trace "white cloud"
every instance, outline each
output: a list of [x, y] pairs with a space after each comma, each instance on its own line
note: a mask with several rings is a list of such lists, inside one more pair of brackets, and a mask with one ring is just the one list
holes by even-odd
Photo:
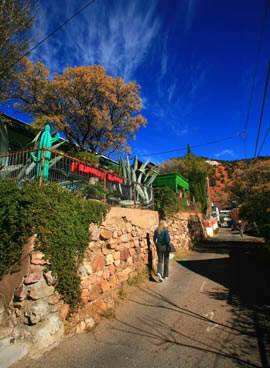
[[187, 6], [186, 24], [186, 30], [189, 31], [193, 22], [195, 10], [196, 4], [196, 0], [186, 0]]
[[173, 96], [176, 89], [176, 81], [174, 82], [169, 86], [168, 91], [168, 101], [171, 102]]
[[[42, 59], [51, 70], [61, 72], [66, 65], [87, 65], [98, 64], [103, 65], [109, 74], [121, 76], [127, 81], [132, 79], [136, 70], [144, 61], [146, 56], [154, 42], [160, 29], [161, 21], [156, 15], [156, 2], [127, 1], [123, 0], [118, 0], [109, 4], [108, 3], [97, 1], [86, 10], [76, 17], [60, 31], [36, 51], [33, 57]], [[38, 22], [38, 27], [43, 29], [50, 30], [67, 18], [74, 14], [78, 8], [77, 2], [68, 2], [69, 8], [61, 8], [55, 1], [49, 0], [46, 10], [47, 15]], [[51, 19], [48, 25], [46, 19]]]
[[232, 150], [228, 149], [225, 149], [225, 150], [215, 153], [215, 157], [218, 158], [224, 156], [229, 156], [233, 157], [235, 156]]

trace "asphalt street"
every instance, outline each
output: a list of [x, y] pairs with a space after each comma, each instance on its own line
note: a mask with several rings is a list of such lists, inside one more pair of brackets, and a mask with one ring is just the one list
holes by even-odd
[[228, 229], [221, 229], [217, 238], [200, 244], [187, 258], [170, 264], [170, 278], [162, 283], [149, 281], [133, 290], [128, 299], [117, 308], [114, 319], [103, 321], [94, 331], [68, 338], [36, 360], [24, 358], [11, 368], [125, 368], [171, 367], [200, 368], [270, 367], [270, 331], [269, 272], [254, 262], [253, 252], [262, 245], [255, 238], [244, 236], [242, 239], [238, 233], [233, 233]]

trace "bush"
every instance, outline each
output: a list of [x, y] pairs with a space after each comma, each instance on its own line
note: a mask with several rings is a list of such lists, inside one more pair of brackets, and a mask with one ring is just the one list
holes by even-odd
[[155, 187], [154, 190], [154, 202], [155, 210], [159, 212], [160, 218], [164, 218], [169, 215], [171, 215], [178, 212], [179, 210], [179, 205], [177, 202], [177, 198], [176, 193], [170, 188], [165, 186], [163, 187]]
[[215, 185], [216, 187], [216, 178], [214, 177], [210, 177], [209, 185], [214, 187]]
[[[0, 242], [1, 258], [4, 249], [9, 247], [9, 253], [13, 253], [12, 244], [16, 244], [21, 249], [24, 240], [33, 234], [37, 234], [37, 240], [36, 247], [45, 254], [45, 259], [49, 259], [49, 267], [56, 276], [58, 281], [56, 287], [57, 291], [62, 295], [65, 302], [70, 304], [72, 310], [80, 300], [80, 278], [77, 271], [89, 242], [89, 222], [100, 223], [106, 214], [106, 208], [102, 203], [98, 203], [94, 201], [89, 201], [62, 188], [56, 184], [50, 183], [44, 184], [40, 189], [37, 183], [25, 185], [20, 192], [12, 182], [8, 180], [12, 189], [13, 195], [16, 196], [17, 206], [12, 212], [8, 211], [11, 201], [2, 201], [3, 207], [3, 211], [6, 215], [6, 222], [10, 224], [13, 220], [18, 225], [18, 229], [23, 230], [23, 237], [18, 233], [13, 232], [12, 242], [9, 239], [1, 237]], [[4, 271], [14, 263], [14, 256], [9, 258], [9, 263], [6, 262]], [[4, 198], [7, 198], [8, 188], [8, 184], [5, 193]], [[19, 260], [18, 255], [15, 260]]]
[[0, 194], [1, 192], [0, 201], [0, 279], [7, 269], [19, 261], [22, 253], [22, 247], [25, 239], [30, 236], [30, 229], [25, 229], [23, 222], [23, 214], [24, 210], [22, 205], [23, 201], [22, 195], [15, 182], [9, 179], [0, 179]]
[[92, 199], [103, 200], [104, 198], [104, 185], [103, 183], [91, 184], [86, 183], [81, 186], [80, 191], [85, 198], [88, 199]]
[[71, 155], [76, 158], [80, 160], [95, 164], [98, 164], [99, 162], [99, 161], [98, 157], [94, 154], [86, 151], [81, 151], [83, 152], [71, 152]]

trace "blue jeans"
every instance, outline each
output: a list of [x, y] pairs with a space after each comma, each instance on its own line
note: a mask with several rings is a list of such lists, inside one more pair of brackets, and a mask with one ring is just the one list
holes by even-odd
[[[161, 245], [157, 245], [158, 263], [158, 273], [164, 277], [168, 277], [169, 273], [169, 251], [168, 251], [166, 246]], [[164, 262], [164, 271], [162, 275], [162, 266]]]

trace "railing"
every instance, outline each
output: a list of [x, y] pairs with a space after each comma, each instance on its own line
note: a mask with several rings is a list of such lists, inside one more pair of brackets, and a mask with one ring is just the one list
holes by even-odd
[[0, 155], [0, 178], [11, 178], [17, 181], [19, 186], [31, 182], [38, 180], [40, 186], [47, 182], [54, 182], [58, 184], [72, 192], [81, 192], [86, 198], [91, 199], [101, 200], [105, 203], [117, 206], [144, 208], [149, 208], [153, 209], [154, 205], [153, 188], [122, 177], [118, 174], [98, 167], [94, 164], [80, 160], [54, 150], [49, 150], [45, 148], [17, 152], [4, 155]]

